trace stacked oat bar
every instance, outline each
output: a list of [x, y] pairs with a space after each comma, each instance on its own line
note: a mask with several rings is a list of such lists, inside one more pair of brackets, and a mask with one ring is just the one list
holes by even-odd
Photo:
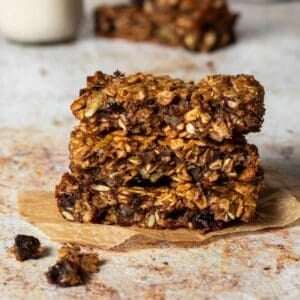
[[207, 231], [220, 229], [227, 223], [236, 220], [249, 221], [253, 217], [262, 186], [263, 177], [256, 146], [248, 144], [243, 134], [259, 131], [263, 121], [264, 109], [264, 88], [251, 76], [246, 75], [230, 76], [208, 76], [198, 83], [176, 79], [166, 76], [156, 76], [139, 73], [127, 76], [119, 72], [109, 76], [98, 71], [94, 76], [88, 78], [87, 87], [81, 91], [81, 95], [71, 106], [72, 112], [80, 122], [71, 134], [70, 145], [70, 173], [64, 174], [60, 183], [56, 189], [56, 197], [59, 209], [65, 218], [72, 221], [108, 224], [133, 225], [150, 228], [197, 228]]
[[104, 5], [97, 8], [95, 12], [95, 31], [98, 36], [121, 38], [136, 41], [149, 41], [176, 46], [181, 46], [194, 51], [208, 52], [227, 45], [231, 43], [235, 40], [234, 27], [237, 18], [237, 14], [230, 12], [225, 0], [132, 0], [130, 4], [124, 4], [113, 6]]

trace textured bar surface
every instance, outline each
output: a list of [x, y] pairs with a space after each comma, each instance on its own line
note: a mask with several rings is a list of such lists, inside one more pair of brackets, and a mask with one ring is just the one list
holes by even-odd
[[98, 134], [105, 133], [121, 129], [126, 133], [137, 135], [161, 135], [173, 138], [194, 138], [207, 137], [219, 142], [223, 140], [232, 138], [234, 134], [243, 134], [259, 131], [263, 122], [264, 108], [264, 89], [251, 75], [239, 75], [235, 76], [223, 75], [208, 76], [196, 84], [191, 81], [187, 82], [179, 79], [174, 79], [168, 76], [156, 76], [138, 73], [126, 77], [123, 73], [117, 72], [113, 75], [107, 75], [98, 71], [94, 76], [88, 78], [87, 87], [81, 91], [81, 95], [71, 106], [73, 113], [81, 122], [80, 126], [82, 131]]
[[235, 40], [234, 27], [237, 18], [236, 14], [230, 12], [226, 3], [224, 0], [211, 0], [193, 1], [189, 0], [169, 1], [141, 1], [137, 0], [131, 4], [111, 6], [101, 6], [96, 9], [95, 14], [95, 32], [98, 36], [122, 38], [134, 41], [148, 41], [175, 46], [181, 46], [193, 51], [208, 52], [228, 45]]
[[70, 146], [70, 168], [75, 175], [80, 175], [90, 179], [96, 180], [100, 183], [111, 187], [128, 186], [158, 186], [164, 184], [174, 187], [178, 184], [185, 182], [191, 182], [200, 183], [205, 186], [210, 186], [217, 183], [219, 184], [228, 180], [251, 181], [255, 178], [259, 169], [259, 158], [257, 148], [253, 145], [247, 144], [243, 136], [235, 137], [235, 141], [227, 141], [220, 144], [204, 139], [160, 138], [153, 136], [144, 137], [139, 135], [125, 136], [122, 131], [116, 131], [102, 137], [97, 135], [84, 132], [77, 128], [71, 133]]
[[254, 216], [256, 204], [262, 187], [260, 174], [256, 179], [249, 183], [234, 181], [229, 181], [224, 185], [215, 185], [209, 188], [202, 188], [200, 184], [186, 183], [178, 184], [175, 189], [167, 186], [157, 187], [126, 187], [112, 188], [99, 184], [95, 184], [91, 181], [79, 179], [67, 172], [63, 177], [61, 182], [56, 189], [56, 196], [59, 208], [62, 214], [66, 219], [71, 221], [100, 223], [104, 224], [135, 225], [142, 227], [162, 229], [163, 228], [174, 228], [178, 227], [197, 228], [207, 231], [220, 229], [226, 223], [238, 219], [247, 222]]

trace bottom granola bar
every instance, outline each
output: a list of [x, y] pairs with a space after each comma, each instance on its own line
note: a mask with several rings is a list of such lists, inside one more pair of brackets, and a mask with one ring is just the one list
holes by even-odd
[[201, 229], [206, 232], [220, 229], [227, 223], [236, 220], [247, 222], [253, 218], [256, 206], [262, 187], [262, 175], [258, 175], [252, 182], [229, 181], [225, 184], [204, 188], [199, 184], [186, 183], [180, 184], [175, 188], [164, 186], [156, 188], [151, 187], [147, 188], [134, 186], [113, 188], [85, 181], [66, 172], [56, 190], [56, 197], [59, 210], [66, 219], [71, 221], [107, 224], [117, 224], [125, 226], [135, 225], [139, 227], [160, 229], [184, 227], [194, 229]]

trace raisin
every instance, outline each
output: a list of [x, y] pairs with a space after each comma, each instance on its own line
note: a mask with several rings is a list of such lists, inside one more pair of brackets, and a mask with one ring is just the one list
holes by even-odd
[[127, 185], [130, 186], [149, 187], [153, 185], [152, 184], [150, 180], [149, 179], [145, 179], [138, 175], [134, 177], [129, 181], [128, 181]]
[[96, 223], [103, 223], [107, 215], [107, 211], [96, 211], [92, 219], [93, 222]]
[[164, 218], [168, 219], [177, 220], [185, 214], [186, 210], [174, 210], [170, 212], [166, 215], [166, 217]]
[[59, 206], [65, 209], [68, 209], [74, 207], [76, 201], [78, 197], [74, 194], [63, 194], [60, 199], [59, 201], [59, 203], [60, 201]]
[[128, 181], [127, 185], [130, 186], [149, 187], [154, 187], [169, 186], [170, 184], [171, 179], [167, 176], [163, 176], [158, 179], [157, 181], [153, 182], [152, 183], [150, 179], [145, 179], [138, 175], [134, 177], [129, 181]]
[[195, 228], [204, 230], [205, 232], [217, 230], [221, 229], [223, 226], [223, 222], [219, 221], [216, 221], [213, 214], [209, 212], [205, 212], [203, 213], [199, 213], [194, 215], [193, 219], [193, 223], [195, 227]]
[[192, 177], [195, 182], [197, 182], [201, 179], [202, 175], [202, 171], [201, 167], [197, 166], [195, 167], [194, 167], [188, 170], [189, 173]]
[[158, 179], [160, 180], [157, 180], [154, 184], [153, 182], [153, 186], [158, 187], [165, 186], [169, 186], [171, 182], [171, 179], [167, 176], [163, 176]]
[[108, 109], [112, 112], [121, 112], [123, 111], [123, 107], [118, 103], [114, 102], [109, 102], [107, 103]]
[[119, 224], [126, 226], [132, 225], [134, 213], [135, 211], [133, 207], [127, 205], [121, 204], [119, 207], [117, 212], [118, 216], [118, 220]]

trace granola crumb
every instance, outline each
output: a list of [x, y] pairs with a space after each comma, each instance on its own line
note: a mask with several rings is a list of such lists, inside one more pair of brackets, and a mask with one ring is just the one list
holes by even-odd
[[17, 235], [15, 238], [15, 243], [13, 247], [10, 250], [15, 256], [18, 261], [24, 261], [30, 259], [35, 259], [40, 258], [43, 254], [45, 249], [41, 246], [40, 241], [36, 238], [32, 236], [26, 235]]
[[99, 270], [100, 262], [97, 254], [93, 253], [88, 254], [86, 253], [82, 253], [79, 246], [71, 245], [64, 245], [58, 252], [58, 258], [56, 264], [50, 267], [46, 273], [47, 280], [50, 284], [54, 284], [61, 287], [68, 287], [80, 285], [85, 283], [89, 275], [89, 274], [98, 272]]

